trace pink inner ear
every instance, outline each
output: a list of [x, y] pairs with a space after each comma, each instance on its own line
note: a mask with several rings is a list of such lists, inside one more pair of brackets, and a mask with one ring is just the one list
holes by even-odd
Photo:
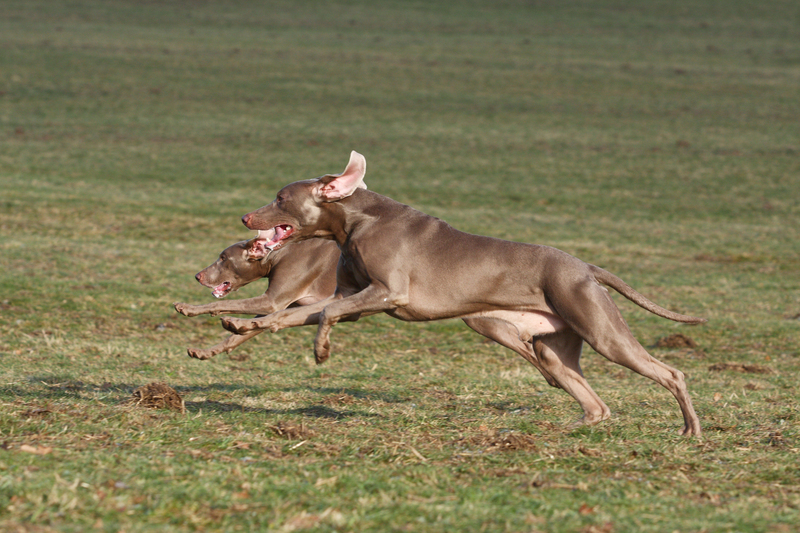
[[335, 177], [321, 188], [320, 190], [324, 198], [328, 200], [338, 200], [351, 195], [358, 187], [367, 188], [363, 183], [366, 170], [366, 161], [364, 156], [352, 150], [349, 162], [343, 173]]

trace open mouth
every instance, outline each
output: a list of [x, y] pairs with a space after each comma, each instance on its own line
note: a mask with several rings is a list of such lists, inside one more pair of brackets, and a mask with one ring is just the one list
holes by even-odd
[[214, 287], [212, 291], [212, 295], [216, 298], [220, 298], [224, 297], [230, 293], [232, 289], [232, 284], [226, 281]]
[[251, 246], [251, 254], [261, 252], [266, 253], [267, 250], [271, 251], [278, 249], [289, 236], [293, 234], [294, 229], [291, 225], [283, 224], [274, 227], [268, 230], [259, 230], [258, 235], [254, 240]]

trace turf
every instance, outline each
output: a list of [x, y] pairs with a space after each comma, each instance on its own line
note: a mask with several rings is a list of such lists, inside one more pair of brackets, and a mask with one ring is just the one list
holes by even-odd
[[[4, 0], [0, 5], [0, 466], [0, 529], [11, 531], [583, 531], [793, 531], [800, 520], [799, 415], [800, 317], [800, 42], [796, 32], [800, 9], [794, 2], [636, 2], [362, 2], [137, 2]], [[378, 316], [334, 328], [332, 359], [320, 368], [312, 364], [313, 327], [260, 336], [229, 355], [202, 362], [185, 357], [186, 347], [214, 345], [224, 334], [216, 318], [178, 316], [171, 302], [206, 303], [212, 296], [191, 278], [227, 245], [250, 236], [238, 218], [270, 200], [285, 183], [342, 170], [352, 148], [366, 155], [368, 187], [472, 232], [555, 246], [614, 272], [658, 303], [677, 311], [710, 318], [709, 324], [688, 328], [656, 317], [615, 296], [635, 336], [657, 357], [683, 371], [705, 431], [701, 438], [681, 439], [678, 405], [665, 390], [585, 349], [583, 367], [588, 380], [613, 411], [613, 418], [592, 428], [564, 429], [581, 414], [578, 405], [518, 357], [474, 334], [457, 321], [413, 325]], [[135, 390], [154, 382], [168, 383], [185, 399], [185, 412], [146, 408], [130, 401]], [[659, 347], [658, 340], [680, 332], [696, 347]], [[256, 282], [231, 298], [255, 296], [267, 288]]]

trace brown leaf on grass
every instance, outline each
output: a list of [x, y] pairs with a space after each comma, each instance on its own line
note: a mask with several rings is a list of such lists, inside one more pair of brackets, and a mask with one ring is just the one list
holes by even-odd
[[164, 408], [177, 411], [182, 413], [186, 412], [183, 398], [172, 388], [165, 383], [155, 382], [138, 388], [134, 390], [131, 398], [125, 402], [128, 405], [153, 409], [160, 409]]
[[296, 425], [280, 421], [276, 426], [267, 426], [278, 435], [287, 439], [292, 440], [307, 439], [316, 435], [315, 431], [305, 426], [305, 424]]
[[772, 374], [776, 373], [772, 368], [758, 364], [738, 363], [718, 363], [708, 366], [709, 371], [731, 371], [745, 373], [768, 374]]
[[49, 447], [39, 446], [33, 446], [25, 444], [20, 446], [20, 451], [37, 455], [45, 455], [49, 454], [53, 452], [53, 448]]
[[579, 514], [580, 514], [585, 516], [593, 513], [595, 509], [593, 506], [591, 506], [587, 505], [589, 504], [583, 503], [578, 510]]

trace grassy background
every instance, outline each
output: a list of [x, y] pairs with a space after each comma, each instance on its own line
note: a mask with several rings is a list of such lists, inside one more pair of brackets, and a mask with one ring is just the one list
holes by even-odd
[[[0, 12], [0, 529], [15, 531], [275, 530], [400, 531], [791, 531], [800, 520], [797, 371], [800, 367], [800, 178], [800, 7], [794, 2], [604, 2], [423, 2], [405, 1], [139, 2], [2, 0]], [[444, 219], [467, 231], [558, 247], [616, 273], [663, 306], [712, 320], [694, 329], [662, 320], [616, 298], [635, 334], [646, 347], [677, 331], [697, 341], [697, 350], [652, 348], [653, 354], [684, 371], [706, 434], [698, 439], [679, 438], [680, 411], [666, 390], [586, 350], [583, 370], [615, 415], [601, 426], [569, 432], [561, 429], [581, 413], [566, 393], [551, 388], [521, 358], [476, 336], [457, 321], [413, 325], [378, 317], [334, 328], [332, 359], [322, 367], [313, 366], [311, 328], [261, 336], [228, 355], [204, 363], [185, 357], [185, 347], [212, 345], [224, 335], [215, 318], [181, 318], [171, 308], [172, 301], [205, 302], [212, 296], [191, 278], [226, 245], [250, 237], [238, 217], [272, 199], [278, 186], [342, 169], [352, 148], [366, 155], [370, 188]], [[165, 380], [186, 398], [187, 414], [123, 406], [134, 387]], [[766, 374], [709, 370], [713, 364], [733, 362], [762, 365]], [[233, 297], [255, 296], [266, 288], [258, 282]]]

